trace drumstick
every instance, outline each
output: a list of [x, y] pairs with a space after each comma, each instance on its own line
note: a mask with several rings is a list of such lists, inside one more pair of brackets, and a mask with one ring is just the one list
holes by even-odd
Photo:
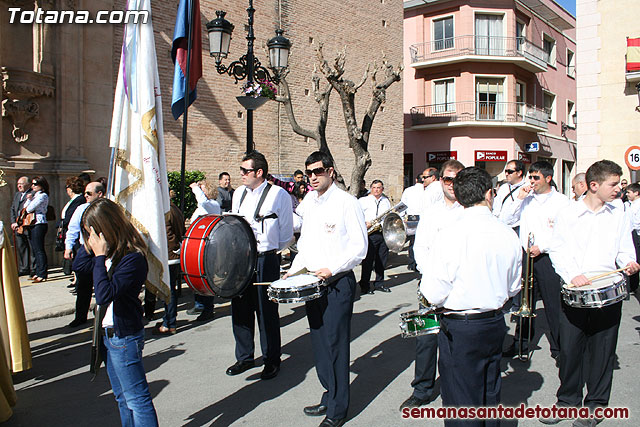
[[[299, 275], [308, 273], [308, 269], [304, 268], [299, 271], [288, 276], [289, 277], [291, 277]], [[257, 286], [267, 286], [274, 282], [254, 282], [253, 284]]]
[[[586, 279], [590, 282], [607, 276], [610, 275], [620, 272], [626, 269], [626, 267], [624, 267], [619, 269], [604, 273], [588, 278]], [[572, 288], [577, 286], [571, 283], [567, 285], [567, 287]]]

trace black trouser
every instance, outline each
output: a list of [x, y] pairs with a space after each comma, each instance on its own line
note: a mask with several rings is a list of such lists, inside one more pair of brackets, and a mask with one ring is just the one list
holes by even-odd
[[[535, 312], [536, 301], [541, 298], [544, 304], [544, 310], [545, 316], [549, 329], [549, 334], [548, 338], [549, 342], [551, 355], [555, 357], [560, 353], [559, 337], [560, 306], [561, 302], [561, 278], [556, 274], [548, 254], [542, 254], [534, 258], [533, 268], [534, 272], [534, 284], [533, 301], [530, 301], [531, 310]], [[522, 326], [526, 332], [524, 335], [524, 342], [527, 342], [527, 338], [535, 337], [535, 318], [531, 318], [531, 337], [527, 337], [529, 322], [529, 318], [523, 318]], [[517, 322], [515, 334], [515, 341], [518, 342], [520, 335], [520, 321]], [[514, 298], [514, 307], [519, 307], [521, 295], [520, 298]], [[523, 276], [525, 273], [526, 253], [523, 254]]]
[[438, 343], [438, 334], [425, 334], [416, 337], [416, 353], [415, 360], [414, 379], [410, 385], [414, 388], [413, 395], [417, 398], [423, 400], [430, 399], [433, 393], [433, 389], [436, 375], [437, 353]]
[[[639, 278], [640, 277], [639, 272], [629, 276], [629, 291], [634, 292], [638, 289], [640, 281]], [[640, 237], [635, 229], [632, 232], [632, 238], [634, 245], [636, 256], [636, 260], [640, 260]]]
[[[441, 328], [438, 337], [439, 359], [438, 363], [441, 382], [441, 393], [443, 406], [465, 407], [476, 407], [497, 406], [500, 402], [501, 383], [500, 366], [502, 345], [507, 329], [503, 315], [498, 315], [490, 318], [469, 320], [463, 320], [451, 319], [446, 316], [441, 317]], [[499, 420], [479, 420], [473, 421], [451, 420], [445, 420], [445, 426], [452, 426], [460, 425], [469, 426], [499, 426]]]
[[[583, 405], [592, 409], [608, 405], [611, 390], [616, 348], [621, 315], [622, 301], [615, 304], [601, 308], [572, 308], [563, 303], [560, 318], [560, 339], [562, 343], [559, 360], [559, 370], [560, 386], [557, 392], [558, 406], [578, 407]], [[587, 396], [583, 399], [583, 388], [586, 383], [587, 389]]]
[[76, 272], [76, 306], [75, 319], [83, 322], [86, 321], [91, 302], [93, 287], [93, 278], [92, 273], [86, 274]]
[[346, 418], [349, 404], [349, 376], [351, 324], [356, 283], [353, 271], [327, 286], [327, 293], [320, 298], [305, 302], [317, 375], [322, 385], [326, 391], [322, 394], [321, 404], [327, 406], [326, 417], [339, 419]]
[[375, 264], [376, 282], [382, 282], [384, 279], [384, 270], [386, 266], [389, 249], [387, 247], [381, 232], [375, 232], [368, 236], [368, 249], [367, 254], [362, 263], [362, 269], [360, 283], [359, 281], [360, 287], [363, 292], [367, 292], [370, 287], [370, 276]]
[[35, 256], [30, 244], [29, 231], [25, 230], [23, 234], [14, 233], [15, 237], [15, 241], [18, 263], [18, 270], [20, 275], [26, 274], [30, 275], [35, 274], [36, 269], [35, 266]]
[[[241, 296], [232, 299], [232, 320], [233, 332], [236, 343], [235, 354], [237, 361], [254, 361], [254, 340], [255, 322], [257, 318], [260, 334], [260, 341], [264, 364], [280, 366], [281, 342], [278, 304], [269, 300], [267, 293], [267, 286], [257, 286], [250, 284]], [[280, 279], [280, 256], [274, 252], [258, 256], [256, 282], [270, 282]]]
[[32, 250], [35, 256], [36, 266], [35, 270], [35, 275], [41, 278], [46, 279], [48, 276], [48, 261], [44, 246], [45, 237], [48, 229], [48, 223], [40, 223], [32, 227], [30, 231], [30, 241]]
[[415, 241], [415, 235], [416, 234], [408, 236], [409, 245], [408, 250], [409, 263], [408, 266], [409, 269], [414, 269], [416, 268], [416, 264], [414, 252], [413, 248]]

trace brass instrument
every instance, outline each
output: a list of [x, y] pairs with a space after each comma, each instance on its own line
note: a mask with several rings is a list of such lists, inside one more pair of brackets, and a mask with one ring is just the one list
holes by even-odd
[[383, 222], [386, 216], [391, 213], [400, 213], [406, 210], [407, 206], [402, 202], [400, 202], [383, 213], [371, 221], [369, 226], [367, 230], [368, 235], [372, 234], [372, 233], [377, 231], [381, 231], [382, 229]]
[[[513, 314], [519, 317], [519, 326], [520, 334], [518, 342], [518, 359], [522, 361], [528, 361], [532, 353], [530, 349], [531, 334], [532, 328], [532, 318], [537, 317], [530, 306], [533, 299], [533, 258], [531, 255], [531, 249], [534, 244], [534, 237], [532, 233], [529, 233], [527, 245], [525, 274], [522, 279], [521, 302], [520, 308]], [[527, 350], [526, 355], [523, 351], [524, 337], [523, 327], [525, 318], [529, 319], [528, 323], [527, 342]]]

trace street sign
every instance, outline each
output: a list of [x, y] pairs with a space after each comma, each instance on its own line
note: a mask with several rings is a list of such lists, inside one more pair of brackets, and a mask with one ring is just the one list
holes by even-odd
[[532, 163], [531, 155], [525, 153], [519, 152], [518, 153], [518, 160], [520, 160], [524, 163], [528, 164]]
[[497, 151], [475, 150], [475, 161], [507, 161], [507, 151]]
[[625, 161], [627, 166], [632, 170], [640, 170], [640, 146], [630, 146], [627, 150], [625, 154]]
[[438, 152], [427, 152], [426, 159], [428, 162], [432, 162], [441, 163], [451, 159], [457, 159], [457, 151], [440, 151]]
[[539, 150], [539, 142], [531, 142], [533, 143], [529, 143], [525, 144], [525, 148], [526, 152], [538, 152]]

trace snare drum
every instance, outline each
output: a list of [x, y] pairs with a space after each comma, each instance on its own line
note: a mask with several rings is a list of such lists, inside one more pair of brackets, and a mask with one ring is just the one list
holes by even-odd
[[269, 285], [267, 292], [269, 299], [274, 302], [281, 303], [291, 303], [304, 302], [319, 298], [326, 293], [326, 285], [325, 281], [320, 279], [316, 276], [311, 274], [301, 274], [284, 279], [278, 280]]
[[211, 215], [199, 216], [190, 226], [182, 243], [180, 263], [187, 284], [198, 294], [208, 296], [219, 296], [225, 298], [232, 298], [241, 294], [250, 283], [255, 271], [257, 259], [257, 246], [253, 232], [246, 220], [242, 217], [237, 215]]
[[403, 313], [400, 315], [401, 323], [399, 324], [403, 338], [414, 337], [429, 334], [437, 334], [440, 329], [440, 323], [436, 313], [429, 309], [421, 309]]
[[[623, 300], [628, 294], [626, 280], [623, 275], [617, 273], [600, 278], [595, 280], [589, 285], [578, 287], [568, 287], [566, 283], [562, 283], [562, 296], [565, 303], [571, 307], [582, 308], [600, 308], [606, 306], [611, 305]], [[602, 271], [595, 271], [584, 274], [587, 278], [596, 276], [606, 272]]]

